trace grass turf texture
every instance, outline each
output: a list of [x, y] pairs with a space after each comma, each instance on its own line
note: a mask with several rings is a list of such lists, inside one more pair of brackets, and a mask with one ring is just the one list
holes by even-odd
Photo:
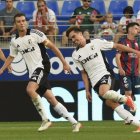
[[102, 121], [98, 122], [95, 121], [91, 122], [82, 122], [83, 127], [81, 128], [79, 133], [72, 133], [72, 128], [69, 122], [53, 122], [53, 123], [52, 127], [45, 131], [41, 132], [37, 132], [38, 127], [40, 126], [41, 122], [0, 122], [0, 140], [139, 140], [140, 138], [140, 133], [135, 134], [131, 132], [137, 128], [131, 125], [128, 126], [123, 124], [123, 122], [113, 121]]

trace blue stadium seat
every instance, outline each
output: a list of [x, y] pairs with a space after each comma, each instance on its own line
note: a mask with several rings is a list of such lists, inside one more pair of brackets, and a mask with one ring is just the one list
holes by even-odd
[[0, 4], [0, 10], [4, 9], [5, 7], [5, 2], [1, 1]]
[[120, 19], [123, 15], [123, 11], [126, 6], [128, 6], [128, 1], [126, 0], [111, 0], [110, 3], [108, 10], [110, 12], [113, 14], [114, 20], [120, 20]]
[[61, 34], [68, 29], [70, 25], [68, 22], [57, 22], [59, 29], [59, 35], [63, 35]]
[[34, 10], [35, 10], [35, 7], [34, 2], [30, 1], [29, 3], [29, 1], [25, 2], [21, 2], [19, 1], [16, 6], [16, 7], [18, 10], [26, 15], [27, 19], [28, 20], [32, 19], [32, 15]]
[[81, 6], [81, 4], [80, 0], [64, 0], [63, 2], [61, 14], [61, 19], [68, 20], [71, 16], [75, 9], [76, 8]]
[[48, 0], [46, 1], [47, 7], [48, 7], [54, 11], [57, 17], [59, 14], [59, 9], [58, 4], [56, 0]]
[[137, 14], [140, 9], [140, 0], [135, 0], [133, 4], [134, 15], [138, 15]]
[[106, 14], [106, 10], [104, 0], [93, 0], [91, 4], [91, 8], [92, 7], [96, 9], [101, 13], [99, 14], [105, 15]]

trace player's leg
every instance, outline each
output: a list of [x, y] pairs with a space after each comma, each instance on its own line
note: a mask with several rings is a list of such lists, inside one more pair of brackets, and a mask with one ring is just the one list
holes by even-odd
[[53, 94], [51, 90], [46, 90], [45, 94], [44, 95], [44, 96], [53, 107], [56, 112], [61, 116], [66, 119], [70, 122], [71, 122], [71, 123], [73, 126], [73, 132], [78, 132], [81, 126], [81, 124], [76, 121], [78, 120], [74, 120], [76, 119], [70, 114], [66, 108], [67, 107], [63, 107], [65, 106], [63, 105], [59, 102], [57, 100]]
[[47, 129], [51, 124], [52, 123], [48, 120], [46, 111], [44, 106], [42, 102], [42, 100], [39, 94], [37, 94], [36, 89], [38, 88], [38, 84], [32, 81], [30, 81], [27, 86], [27, 92], [29, 96], [30, 96], [33, 103], [35, 107], [40, 115], [42, 119], [42, 123], [40, 128], [37, 130], [40, 131]]
[[113, 90], [110, 90], [111, 82], [111, 80], [110, 75], [106, 75], [104, 76], [103, 76], [95, 86], [94, 89], [95, 89], [97, 93], [99, 93], [100, 96], [105, 99], [113, 100], [113, 101], [127, 104], [134, 112], [136, 110], [135, 105], [131, 97], [127, 96], [129, 97], [124, 96]]
[[40, 79], [44, 76], [42, 75], [43, 69], [39, 68], [37, 68], [32, 75], [27, 86], [26, 91], [27, 89], [27, 94], [30, 96], [33, 103], [36, 108], [42, 119], [42, 123], [40, 128], [37, 130], [40, 131], [47, 129], [51, 124], [51, 123], [48, 118], [47, 115], [47, 113], [41, 98], [40, 94], [37, 92], [40, 87], [39, 85], [41, 80]]
[[121, 106], [120, 105], [120, 104], [111, 100], [106, 100], [106, 105], [107, 105], [113, 109], [115, 112], [116, 110], [116, 112], [122, 119], [126, 121], [130, 124], [134, 124], [133, 125], [138, 127], [139, 128], [135, 131], [133, 132], [138, 132], [136, 133], [140, 132], [140, 124], [139, 120], [135, 118], [132, 114]]
[[[113, 120], [114, 118], [114, 110], [112, 109], [108, 106], [107, 106], [105, 102], [107, 101], [103, 100], [103, 105], [102, 103], [103, 111], [103, 120]], [[113, 74], [111, 77], [111, 82], [112, 80], [110, 89], [113, 90], [118, 91], [120, 87], [120, 81], [118, 79], [117, 80]]]
[[[133, 82], [135, 82], [131, 80], [133, 80], [132, 76], [120, 76], [121, 85], [120, 86], [120, 92], [121, 94], [126, 96], [130, 96], [133, 100], [134, 102], [134, 98], [132, 97], [134, 97], [132, 92]], [[135, 115], [135, 113], [133, 110], [132, 112], [129, 106], [125, 104], [124, 107], [125, 109], [129, 111], [132, 115]], [[127, 122], [126, 123], [127, 125]]]
[[108, 84], [104, 84], [100, 86], [100, 91], [99, 92], [100, 96], [101, 96], [105, 99], [114, 100], [112, 101], [123, 103], [127, 105], [135, 112], [136, 111], [136, 107], [131, 97], [129, 96], [124, 96], [113, 90], [109, 90], [109, 85]]

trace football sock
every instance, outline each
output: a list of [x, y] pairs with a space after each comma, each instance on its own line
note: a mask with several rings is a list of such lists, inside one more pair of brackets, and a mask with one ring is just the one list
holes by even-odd
[[114, 101], [119, 102], [125, 103], [127, 99], [126, 97], [113, 90], [110, 90], [106, 92], [102, 97], [105, 99], [109, 99]]
[[58, 114], [66, 119], [73, 124], [77, 123], [77, 122], [70, 114], [64, 106], [59, 102], [58, 103], [54, 108], [54, 109]]
[[134, 125], [138, 127], [140, 127], [140, 123], [139, 120], [138, 120], [128, 111], [123, 108], [124, 107], [119, 106], [114, 109], [120, 117], [129, 123]]
[[47, 114], [45, 110], [45, 109], [40, 96], [38, 95], [36, 99], [32, 100], [33, 103], [36, 108], [42, 119], [43, 120], [47, 120], [48, 118], [47, 119]]

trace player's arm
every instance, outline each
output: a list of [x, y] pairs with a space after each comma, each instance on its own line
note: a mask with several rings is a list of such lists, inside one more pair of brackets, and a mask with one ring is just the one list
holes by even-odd
[[4, 64], [3, 65], [0, 69], [0, 74], [1, 74], [7, 69], [5, 68], [9, 68], [8, 67], [12, 62], [14, 58], [15, 57], [9, 56], [8, 55], [7, 59], [6, 59]]
[[86, 72], [84, 71], [86, 70], [82, 70], [81, 73], [83, 82], [84, 82], [86, 92], [86, 96], [87, 100], [91, 102], [92, 100], [91, 94], [90, 91], [90, 86], [88, 76]]
[[140, 57], [140, 51], [138, 51], [136, 50], [121, 44], [115, 43], [114, 44], [113, 48], [114, 48], [121, 51], [125, 52], [129, 52], [134, 53], [139, 57]]
[[1, 49], [0, 47], [0, 59], [5, 62], [6, 58], [2, 50]]
[[[6, 60], [6, 58], [2, 50], [0, 48], [0, 58], [4, 63]], [[12, 71], [12, 68], [9, 64], [8, 69], [9, 73], [13, 72]]]
[[121, 56], [121, 54], [120, 53], [116, 53], [116, 64], [117, 64], [120, 75], [125, 75], [125, 72], [122, 67], [120, 58]]
[[71, 73], [71, 71], [70, 67], [67, 63], [65, 59], [60, 51], [50, 40], [46, 39], [44, 42], [44, 45], [51, 49], [55, 54], [61, 61], [63, 63], [63, 67], [64, 71], [69, 72], [67, 73]]

